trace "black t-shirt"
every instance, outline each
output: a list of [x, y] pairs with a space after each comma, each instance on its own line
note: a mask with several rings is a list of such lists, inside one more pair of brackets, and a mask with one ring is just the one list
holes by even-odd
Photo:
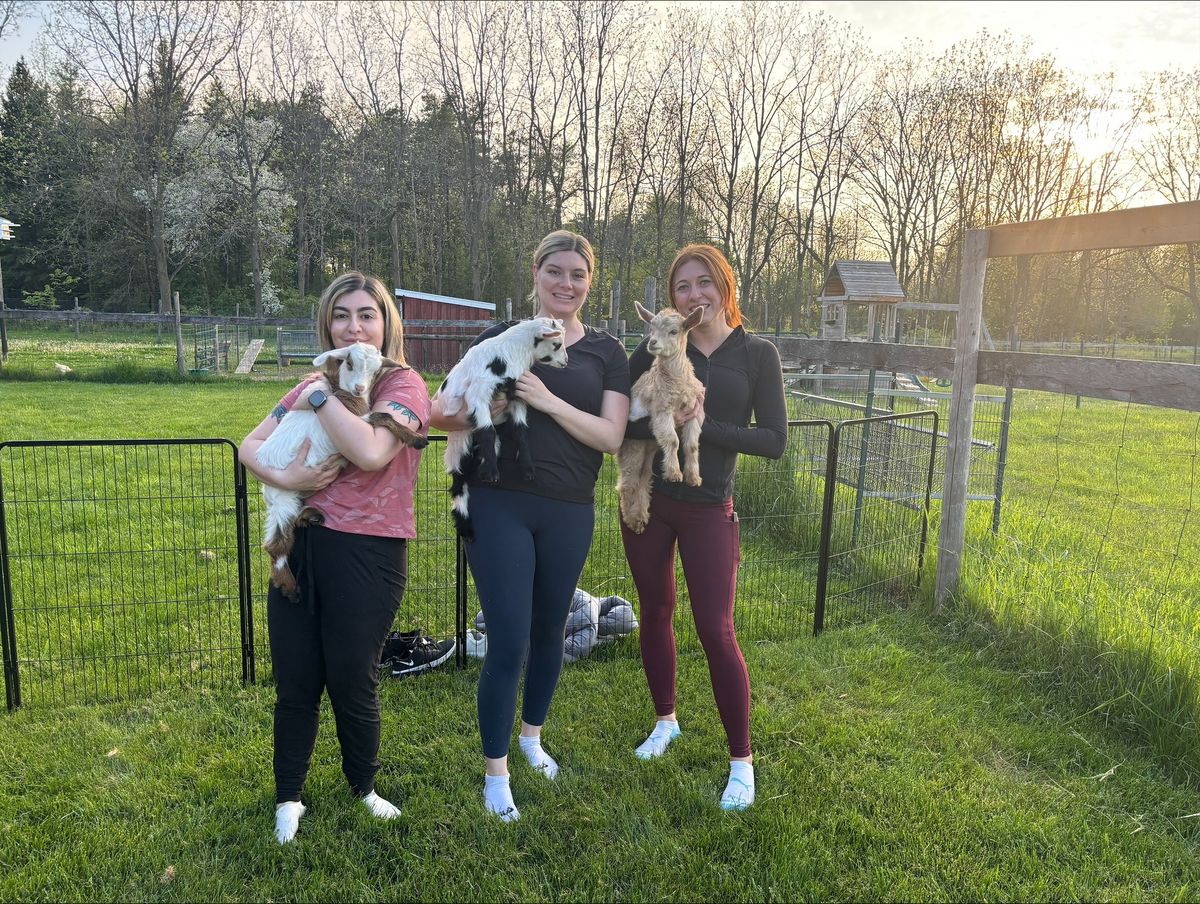
[[[595, 484], [603, 461], [603, 453], [589, 447], [570, 436], [551, 416], [528, 406], [528, 441], [534, 461], [535, 475], [533, 482], [522, 481], [516, 461], [516, 444], [511, 434], [512, 424], [507, 420], [496, 426], [501, 443], [498, 459], [500, 488], [523, 491], [567, 501], [587, 503], [593, 501]], [[609, 333], [585, 326], [584, 337], [567, 348], [568, 364], [564, 369], [536, 363], [531, 372], [543, 382], [549, 391], [574, 407], [593, 415], [600, 416], [604, 391], [614, 391], [628, 396], [630, 392], [629, 365], [622, 344]], [[492, 326], [479, 335], [473, 345], [505, 331], [518, 321], [509, 321]], [[475, 479], [467, 481], [469, 485], [480, 484]]]
[[[777, 349], [770, 341], [748, 333], [739, 325], [708, 358], [688, 342], [687, 353], [697, 377], [705, 387], [705, 418], [700, 437], [700, 463], [701, 487], [692, 487], [682, 482], [664, 481], [661, 476], [662, 452], [655, 454], [653, 491], [680, 501], [699, 503], [720, 503], [732, 497], [737, 454], [742, 453], [776, 459], [782, 456], [787, 440], [787, 418], [780, 359]], [[651, 367], [653, 357], [646, 351], [644, 339], [630, 357], [630, 378], [633, 383]], [[629, 422], [626, 438], [652, 438], [647, 418]], [[749, 427], [753, 413], [755, 426]]]

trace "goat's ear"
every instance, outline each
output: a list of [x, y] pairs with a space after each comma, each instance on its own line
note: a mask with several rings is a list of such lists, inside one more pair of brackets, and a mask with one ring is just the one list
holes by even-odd
[[562, 331], [557, 329], [553, 330], [541, 330], [538, 335], [540, 340], [556, 338], [562, 336]]
[[653, 320], [654, 314], [648, 310], [635, 300], [635, 304], [636, 310], [641, 320], [648, 324]]
[[685, 330], [689, 330], [697, 326], [702, 320], [704, 312], [703, 308], [697, 307], [691, 311], [683, 321], [682, 325]]
[[381, 366], [384, 368], [398, 368], [402, 366], [398, 362], [385, 356], [381, 360]]
[[334, 349], [323, 352], [313, 359], [313, 366], [323, 366], [330, 358], [343, 360], [347, 357], [350, 351], [350, 347], [348, 345], [346, 348]]

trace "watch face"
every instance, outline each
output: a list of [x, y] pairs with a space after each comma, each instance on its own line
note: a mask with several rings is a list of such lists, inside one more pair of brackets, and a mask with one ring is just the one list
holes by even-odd
[[314, 410], [316, 410], [323, 406], [327, 400], [326, 394], [321, 390], [314, 390], [310, 395], [308, 400], [310, 407]]

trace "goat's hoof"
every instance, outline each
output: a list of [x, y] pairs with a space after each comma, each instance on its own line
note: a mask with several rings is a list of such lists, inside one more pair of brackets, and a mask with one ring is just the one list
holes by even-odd
[[478, 478], [482, 483], [491, 484], [499, 483], [500, 477], [498, 469], [481, 469], [478, 474]]
[[688, 475], [686, 479], [687, 486], [698, 487], [703, 483], [698, 473], [694, 475]]
[[643, 533], [648, 522], [648, 511], [647, 513], [631, 516], [621, 515], [621, 519], [626, 526], [632, 531], [637, 534]]
[[418, 450], [426, 448], [429, 444], [429, 439], [419, 436], [411, 443], [412, 448], [418, 449]]
[[683, 479], [683, 474], [678, 468], [672, 469], [664, 468], [662, 473], [663, 479], [672, 482], [681, 482]]

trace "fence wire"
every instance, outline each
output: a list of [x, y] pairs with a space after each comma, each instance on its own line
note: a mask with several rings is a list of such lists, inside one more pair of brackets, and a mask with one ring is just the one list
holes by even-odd
[[[263, 505], [256, 483], [248, 485], [233, 444], [223, 440], [8, 442], [0, 445], [0, 548], [4, 593], [3, 645], [9, 706], [125, 699], [172, 686], [230, 685], [271, 675], [265, 612], [270, 563], [261, 548]], [[919, 570], [918, 524], [924, 525], [931, 438], [937, 432], [935, 415], [924, 412], [844, 425], [836, 430], [828, 421], [792, 421], [785, 454], [777, 461], [742, 456], [733, 500], [741, 523], [742, 548], [735, 625], [743, 644], [789, 639], [820, 627], [822, 580], [829, 584], [829, 621], [840, 624], [904, 601]], [[459, 641], [459, 665], [465, 661], [462, 641], [479, 605], [454, 532], [439, 435], [422, 458], [416, 493], [417, 539], [410, 544], [408, 585], [395, 628]], [[579, 586], [596, 597], [619, 596], [640, 605], [625, 562], [617, 513], [615, 464], [608, 458], [597, 483], [596, 530]], [[677, 635], [681, 651], [699, 650], [685, 579], [678, 571]], [[604, 656], [637, 654], [636, 636], [602, 649]], [[835, 491], [826, 490], [832, 462], [837, 462]]]
[[6, 672], [9, 706], [18, 698], [28, 704], [114, 699], [170, 686], [227, 684], [250, 676], [243, 634], [244, 540], [239, 531], [236, 447], [226, 440], [120, 442], [7, 443], [0, 446], [0, 474], [6, 611]]

